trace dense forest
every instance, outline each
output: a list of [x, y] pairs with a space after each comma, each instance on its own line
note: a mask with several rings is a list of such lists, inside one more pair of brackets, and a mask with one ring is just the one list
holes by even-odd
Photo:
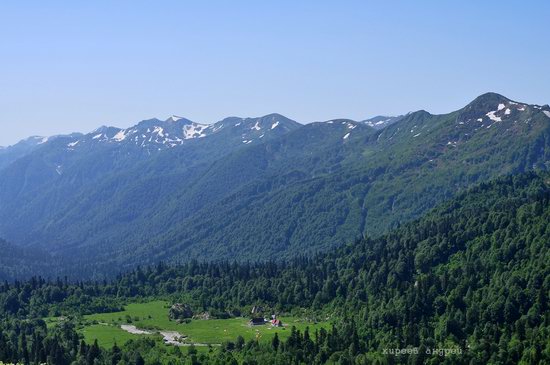
[[[22, 282], [6, 282], [0, 286], [0, 362], [67, 364], [421, 364], [550, 364], [550, 177], [546, 174], [529, 173], [503, 178], [477, 186], [433, 210], [422, 218], [376, 238], [365, 237], [351, 244], [313, 258], [300, 258], [284, 263], [189, 262], [179, 265], [160, 264], [135, 270], [110, 281], [96, 282], [72, 282], [66, 279], [48, 280], [38, 277]], [[157, 298], [188, 303], [196, 309], [208, 311], [219, 317], [237, 315], [255, 305], [261, 305], [279, 312], [298, 312], [332, 319], [332, 329], [313, 332], [293, 330], [288, 340], [273, 339], [270, 344], [236, 339], [208, 352], [198, 353], [195, 348], [170, 348], [146, 339], [116, 345], [111, 349], [100, 348], [96, 343], [84, 343], [72, 320], [84, 314], [118, 310], [128, 302]], [[47, 326], [43, 319], [51, 316], [66, 316], [66, 320], [53, 327]]]

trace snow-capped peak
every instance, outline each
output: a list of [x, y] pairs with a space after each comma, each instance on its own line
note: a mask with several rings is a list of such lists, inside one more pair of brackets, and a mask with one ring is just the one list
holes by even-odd
[[[144, 150], [149, 153], [179, 146], [192, 141], [188, 140], [205, 138], [214, 135], [222, 134], [228, 138], [233, 137], [246, 143], [250, 143], [263, 138], [269, 133], [274, 135], [291, 129], [294, 125], [286, 122], [283, 116], [272, 114], [263, 117], [255, 118], [238, 118], [230, 117], [213, 124], [197, 123], [182, 117], [174, 115], [165, 120], [155, 118], [143, 120], [130, 128], [120, 128], [103, 126], [85, 135], [71, 135], [71, 140], [66, 140], [65, 144], [66, 150], [72, 152], [98, 145], [114, 146], [119, 145], [125, 148], [134, 146]], [[47, 142], [41, 137], [37, 137], [36, 143]]]

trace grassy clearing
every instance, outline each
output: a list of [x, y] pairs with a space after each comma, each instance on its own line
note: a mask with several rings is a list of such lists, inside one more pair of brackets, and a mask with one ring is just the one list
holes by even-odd
[[121, 344], [132, 338], [138, 338], [145, 335], [134, 335], [120, 329], [120, 324], [131, 324], [139, 328], [176, 331], [183, 335], [188, 336], [188, 343], [219, 344], [225, 341], [233, 341], [240, 335], [247, 340], [256, 338], [262, 341], [270, 341], [277, 332], [281, 340], [289, 336], [293, 325], [302, 331], [308, 326], [311, 332], [330, 325], [326, 322], [316, 323], [308, 323], [294, 317], [280, 317], [286, 327], [282, 328], [274, 328], [269, 325], [265, 325], [249, 327], [247, 318], [216, 319], [206, 320], [193, 320], [189, 323], [179, 324], [168, 319], [169, 306], [167, 302], [161, 301], [152, 301], [154, 302], [129, 304], [122, 312], [96, 314], [84, 316], [86, 324], [82, 330], [87, 342], [91, 342], [96, 339], [101, 346], [108, 347], [112, 346], [115, 342]]
[[112, 347], [115, 343], [122, 344], [132, 339], [137, 339], [141, 336], [154, 337], [153, 335], [137, 335], [131, 334], [123, 330], [118, 327], [100, 324], [95, 324], [91, 325], [87, 325], [80, 331], [84, 336], [85, 341], [88, 343], [93, 343], [97, 339], [99, 345], [103, 347], [108, 348]]

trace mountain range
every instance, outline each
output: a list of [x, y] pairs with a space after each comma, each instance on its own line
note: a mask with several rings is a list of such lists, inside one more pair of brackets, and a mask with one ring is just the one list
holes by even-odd
[[4, 254], [0, 259], [0, 276], [23, 276], [35, 273], [92, 277], [110, 275], [138, 265], [160, 261], [213, 260], [278, 260], [325, 251], [363, 236], [376, 236], [418, 217], [441, 202], [449, 199], [472, 185], [500, 176], [535, 169], [550, 169], [550, 107], [516, 102], [496, 93], [486, 93], [462, 108], [449, 114], [434, 115], [422, 110], [397, 117], [377, 117], [361, 121], [340, 119], [303, 125], [278, 114], [255, 118], [230, 117], [209, 126], [178, 117], [145, 120], [130, 128], [101, 127], [88, 134], [74, 134], [49, 138], [32, 137], [13, 146], [0, 149], [0, 235]]

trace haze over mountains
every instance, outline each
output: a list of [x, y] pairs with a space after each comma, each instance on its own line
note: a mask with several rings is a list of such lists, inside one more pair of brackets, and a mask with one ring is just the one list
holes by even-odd
[[[378, 235], [393, 227], [419, 217], [434, 206], [472, 185], [501, 175], [550, 168], [550, 107], [515, 102], [492, 92], [479, 97], [460, 110], [440, 115], [419, 111], [396, 117], [377, 117], [363, 121], [341, 119], [302, 125], [279, 114], [272, 114], [258, 118], [227, 118], [209, 126], [179, 117], [145, 120], [130, 128], [101, 127], [91, 133], [30, 139], [0, 150], [0, 238], [5, 254], [0, 260], [0, 276], [29, 275], [34, 273], [97, 276], [109, 275], [137, 265], [164, 261], [236, 259], [277, 260], [326, 250], [365, 235]], [[10, 252], [17, 252], [18, 261], [9, 261]]]

